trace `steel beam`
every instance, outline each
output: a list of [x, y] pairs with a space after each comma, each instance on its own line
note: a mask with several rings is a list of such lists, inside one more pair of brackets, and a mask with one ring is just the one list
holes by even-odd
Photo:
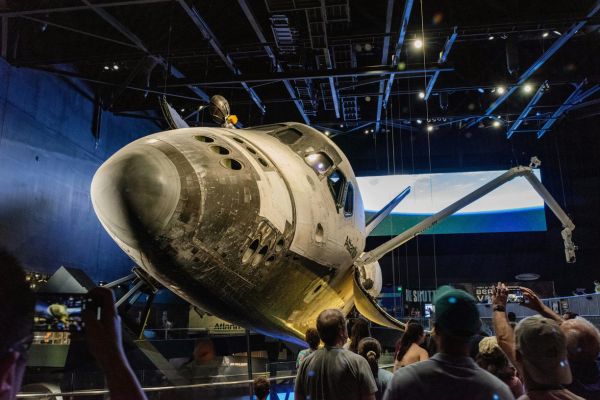
[[551, 127], [558, 120], [574, 105], [573, 101], [576, 102], [581, 94], [581, 89], [586, 82], [585, 80], [575, 86], [575, 90], [570, 94], [564, 102], [552, 115], [545, 123], [540, 130], [537, 131], [536, 135], [539, 140]]
[[333, 77], [329, 77], [329, 80], [330, 90], [332, 94], [332, 100], [334, 107], [336, 118], [340, 118], [340, 113], [339, 98], [336, 86], [335, 85], [335, 81]]
[[3, 16], [1, 21], [2, 25], [2, 29], [1, 48], [1, 57], [5, 59], [7, 59], [8, 49], [8, 18], [7, 16]]
[[[453, 32], [446, 42], [443, 50], [438, 60], [438, 64], [444, 64], [446, 61], [452, 47], [458, 35], [456, 31], [457, 27], [455, 25]], [[439, 76], [440, 72], [437, 70], [429, 80], [425, 91], [425, 95], [424, 100], [427, 101], [431, 94], [434, 86]]]
[[[408, 23], [412, 9], [413, 4], [413, 0], [406, 0], [402, 18], [401, 26], [396, 44], [394, 55], [392, 62], [392, 66], [395, 68], [398, 63], [405, 37]], [[385, 88], [383, 100], [383, 107], [387, 107], [387, 104], [393, 83], [395, 76], [393, 72], [389, 77]]]
[[[185, 0], [177, 0], [180, 5], [201, 33], [203, 37], [207, 40], [213, 49], [231, 71], [236, 75], [241, 75], [241, 72], [229, 55], [225, 54], [220, 43], [204, 19], [195, 8], [188, 5]], [[248, 93], [263, 115], [265, 112], [265, 106], [255, 91], [247, 83], [242, 81], [241, 84]]]
[[[386, 15], [386, 19], [385, 34], [382, 49], [382, 59], [381, 64], [384, 65], [388, 64], [388, 57], [390, 41], [390, 36], [393, 13], [394, 0], [388, 0], [387, 7]], [[376, 126], [375, 131], [379, 132], [381, 124], [381, 116], [383, 105], [383, 96], [379, 94], [377, 103]], [[379, 92], [383, 93], [385, 84], [383, 79], [379, 83]]]
[[[238, 3], [242, 9], [243, 12], [258, 38], [266, 52], [277, 72], [283, 72], [283, 69], [277, 60], [274, 53], [264, 35], [261, 28], [256, 19], [246, 0], [238, 0]], [[310, 121], [304, 110], [302, 103], [298, 98], [295, 90], [290, 83], [289, 80], [283, 80], [283, 84], [291, 97], [305, 123], [309, 126]]]
[[523, 110], [517, 119], [516, 119], [507, 132], [507, 139], [510, 139], [527, 117], [529, 113], [535, 106], [539, 101], [545, 92], [547, 88], [547, 81], [545, 81], [538, 89], [527, 105]]
[[495, 110], [510, 97], [511, 94], [516, 90], [518, 85], [522, 85], [526, 81], [547, 61], [566, 43], [586, 24], [588, 19], [594, 16], [600, 9], [600, 0], [597, 0], [594, 6], [586, 15], [586, 19], [574, 24], [553, 43], [518, 79], [515, 86], [512, 87], [508, 90], [488, 107], [483, 117], [478, 118], [466, 125], [467, 128], [474, 126], [487, 116], [494, 114]]
[[[438, 71], [442, 72], [453, 71], [453, 68], [435, 68], [421, 69], [398, 71], [393, 68], [385, 66], [378, 66], [376, 67], [368, 67], [339, 70], [298, 71], [288, 72], [277, 72], [264, 74], [249, 75], [245, 75], [243, 81], [250, 83], [257, 83], [283, 81], [309, 79], [327, 79], [330, 77], [351, 77], [370, 76], [389, 75], [393, 74], [402, 77], [421, 77], [425, 74], [432, 74]], [[207, 86], [214, 85], [220, 86], [224, 85], [239, 84], [242, 80], [242, 78], [237, 79], [223, 78], [216, 77], [215, 80], [209, 81], [186, 80], [179, 82], [173, 82], [166, 87], [181, 87], [189, 85]]]
[[[144, 44], [139, 37], [132, 32], [125, 26], [103, 8], [96, 4], [92, 3], [88, 0], [81, 0], [87, 7], [91, 9], [114, 28], [145, 53], [150, 54], [149, 49]], [[180, 79], [185, 79], [185, 75], [173, 66], [168, 63], [164, 58], [159, 56], [160, 57], [156, 57], [159, 63], [174, 77]], [[200, 89], [189, 85], [185, 85], [201, 99], [207, 102], [211, 100], [207, 93]]]

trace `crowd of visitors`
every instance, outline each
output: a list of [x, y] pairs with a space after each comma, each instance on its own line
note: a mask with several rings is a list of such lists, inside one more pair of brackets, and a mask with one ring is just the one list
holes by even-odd
[[[492, 292], [492, 333], [483, 328], [475, 299], [464, 291], [447, 286], [440, 287], [435, 293], [433, 301], [435, 309], [433, 331], [428, 333], [417, 321], [409, 321], [395, 348], [393, 374], [378, 365], [383, 351], [381, 344], [370, 335], [368, 321], [356, 318], [349, 338], [346, 319], [339, 309], [326, 309], [319, 314], [315, 328], [307, 329], [305, 337], [309, 347], [298, 354], [295, 398], [301, 400], [331, 399], [358, 400], [432, 399], [553, 400], [600, 399], [600, 333], [592, 323], [577, 315], [560, 315], [544, 304], [531, 289], [521, 288], [525, 301], [521, 304], [537, 313], [518, 322], [514, 314], [507, 313], [508, 288], [499, 282]], [[27, 351], [32, 341], [34, 297], [25, 281], [25, 276], [16, 259], [0, 250], [0, 389], [0, 400], [14, 400], [19, 393], [25, 370]], [[89, 292], [94, 307], [85, 310], [82, 316], [86, 326], [85, 337], [88, 349], [104, 372], [111, 399], [141, 400], [146, 398], [125, 356], [122, 345], [120, 321], [111, 290], [96, 287]], [[269, 380], [258, 377], [254, 382], [254, 391], [258, 400], [266, 399], [270, 389]]]

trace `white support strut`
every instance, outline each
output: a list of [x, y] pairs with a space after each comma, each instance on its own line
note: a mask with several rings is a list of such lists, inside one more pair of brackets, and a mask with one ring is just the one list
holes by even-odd
[[571, 238], [572, 231], [575, 229], [575, 225], [548, 191], [532, 172], [534, 168], [525, 166], [518, 166], [512, 168], [503, 174], [482, 186], [473, 192], [460, 199], [405, 231], [394, 238], [370, 251], [363, 253], [356, 262], [362, 265], [374, 262], [378, 260], [388, 253], [402, 245], [431, 227], [437, 223], [453, 214], [511, 180], [523, 175], [536, 191], [540, 195], [551, 210], [561, 222], [564, 229], [561, 233], [564, 241], [566, 259], [568, 263], [574, 263], [576, 246], [572, 243]]

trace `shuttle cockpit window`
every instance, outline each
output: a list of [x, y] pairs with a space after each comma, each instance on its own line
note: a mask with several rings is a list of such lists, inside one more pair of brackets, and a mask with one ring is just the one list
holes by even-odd
[[353, 187], [351, 183], [349, 183], [346, 191], [346, 195], [344, 205], [344, 214], [347, 218], [348, 217], [353, 215], [354, 192]]
[[338, 170], [334, 170], [328, 177], [328, 185], [330, 189], [334, 199], [334, 201], [337, 207], [341, 206], [343, 200], [342, 198], [346, 182], [344, 175]]
[[291, 145], [295, 143], [302, 137], [302, 133], [294, 129], [287, 129], [285, 130], [276, 132], [274, 135], [283, 143], [289, 145]]
[[305, 157], [305, 161], [318, 175], [322, 175], [326, 173], [333, 165], [333, 161], [324, 153], [318, 152], [320, 153], [315, 153], [309, 154]]

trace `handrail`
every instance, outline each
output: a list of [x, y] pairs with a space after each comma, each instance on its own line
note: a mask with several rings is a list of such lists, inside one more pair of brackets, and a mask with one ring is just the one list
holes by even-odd
[[[95, 396], [109, 393], [109, 389], [89, 389], [83, 390], [69, 392], [51, 393], [19, 393], [16, 397], [20, 399], [45, 398], [64, 396]], [[197, 384], [170, 386], [151, 387], [141, 388], [145, 392], [157, 392], [171, 390], [190, 389], [220, 386], [232, 386], [244, 384], [249, 384], [253, 383], [253, 380], [239, 380], [241, 381], [204, 383]], [[295, 379], [297, 375], [291, 375], [290, 376], [272, 377], [266, 379], [272, 381]]]

